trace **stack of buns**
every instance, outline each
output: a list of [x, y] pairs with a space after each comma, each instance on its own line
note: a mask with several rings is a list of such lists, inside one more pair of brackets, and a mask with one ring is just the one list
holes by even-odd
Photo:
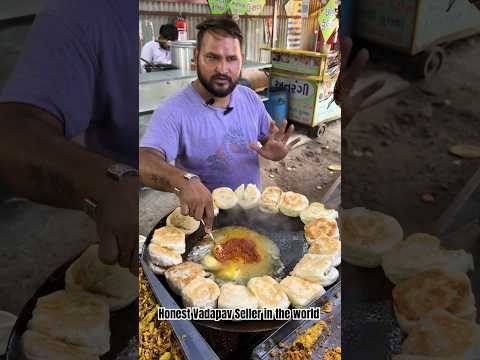
[[283, 214], [290, 217], [299, 217], [304, 224], [305, 239], [309, 246], [308, 251], [295, 266], [290, 275], [280, 281], [266, 275], [250, 278], [246, 285], [228, 282], [219, 287], [210, 272], [218, 269], [222, 265], [210, 252], [201, 258], [200, 263], [190, 262], [183, 262], [182, 255], [185, 251], [185, 237], [198, 229], [198, 221], [190, 217], [181, 215], [180, 208], [176, 208], [167, 218], [167, 225], [156, 230], [148, 247], [148, 260], [153, 271], [159, 275], [164, 275], [171, 289], [182, 298], [184, 305], [207, 308], [216, 307], [226, 309], [265, 308], [272, 309], [294, 307], [305, 307], [325, 293], [324, 287], [329, 286], [339, 278], [339, 272], [335, 267], [341, 264], [341, 246], [337, 221], [338, 213], [332, 209], [326, 209], [323, 204], [316, 202], [310, 204], [306, 196], [292, 192], [283, 192], [280, 188], [273, 186], [268, 187], [262, 192], [253, 184], [242, 184], [234, 190], [227, 187], [216, 188], [211, 194], [216, 208], [228, 210], [238, 206], [245, 210], [256, 208], [267, 214]]
[[80, 359], [93, 360], [108, 352], [110, 348], [110, 311], [120, 310], [134, 301], [138, 296], [138, 279], [125, 268], [121, 267], [117, 264], [113, 265], [102, 264], [98, 256], [98, 245], [92, 245], [84, 251], [80, 257], [73, 262], [67, 270], [65, 276], [65, 290], [60, 290], [39, 298], [32, 313], [32, 317], [27, 326], [27, 330], [22, 336], [22, 344], [25, 357], [29, 360], [58, 359]]
[[165, 226], [155, 230], [150, 243], [148, 246], [150, 267], [151, 267], [155, 274], [163, 274], [168, 267], [180, 264], [182, 263], [182, 254], [186, 251], [185, 237], [185, 233], [184, 231], [172, 226]]
[[473, 256], [463, 250], [448, 250], [442, 247], [440, 239], [430, 234], [418, 233], [410, 235], [404, 241], [402, 228], [395, 219], [382, 213], [361, 208], [354, 208], [342, 211], [340, 218], [340, 228], [346, 261], [354, 265], [366, 267], [376, 267], [381, 265], [386, 276], [395, 286], [392, 292], [394, 312], [400, 327], [408, 335], [402, 346], [402, 353], [394, 356], [393, 360], [427, 360], [480, 359], [480, 326], [475, 323], [477, 312], [471, 285], [467, 272], [474, 269]]

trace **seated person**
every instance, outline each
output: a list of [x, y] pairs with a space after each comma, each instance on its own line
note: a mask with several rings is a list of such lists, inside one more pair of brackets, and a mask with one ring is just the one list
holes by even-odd
[[170, 24], [160, 26], [159, 36], [157, 40], [153, 40], [146, 43], [143, 47], [141, 53], [141, 58], [142, 72], [146, 72], [145, 67], [146, 63], [157, 64], [171, 64], [171, 59], [170, 42], [178, 40], [178, 30], [174, 25]]

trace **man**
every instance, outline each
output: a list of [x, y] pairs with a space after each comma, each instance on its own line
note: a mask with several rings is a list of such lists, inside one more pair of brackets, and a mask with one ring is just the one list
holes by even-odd
[[[283, 122], [280, 129], [275, 126], [258, 96], [251, 89], [237, 84], [240, 78], [243, 59], [241, 51], [242, 35], [238, 26], [231, 18], [221, 17], [208, 20], [198, 25], [197, 48], [194, 54], [196, 61], [198, 78], [182, 91], [162, 103], [157, 109], [141, 141], [140, 158], [140, 174], [143, 184], [162, 191], [176, 192], [179, 197], [183, 214], [205, 220], [207, 232], [211, 230], [213, 221], [213, 207], [211, 191], [219, 186], [226, 186], [234, 189], [241, 184], [254, 183], [261, 189], [259, 162], [258, 156], [274, 161], [282, 160], [296, 142], [286, 144], [294, 130], [293, 124], [287, 130], [287, 121]], [[168, 163], [175, 160], [175, 166]]]
[[[17, 65], [0, 98], [0, 179], [17, 194], [38, 202], [58, 207], [85, 210], [95, 219], [100, 240], [99, 255], [102, 261], [128, 267], [134, 273], [138, 273], [138, 179], [133, 168], [138, 166], [138, 32], [138, 1], [51, 0], [37, 16]], [[80, 146], [71, 140], [82, 135], [86, 146]]]
[[174, 25], [170, 24], [160, 26], [159, 36], [158, 40], [153, 40], [146, 43], [143, 47], [141, 53], [142, 71], [146, 71], [144, 66], [148, 63], [154, 64], [171, 64], [171, 59], [170, 42], [178, 40], [178, 30]]

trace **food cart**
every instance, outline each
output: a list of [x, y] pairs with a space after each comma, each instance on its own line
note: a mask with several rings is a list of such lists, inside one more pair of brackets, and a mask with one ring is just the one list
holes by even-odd
[[442, 45], [480, 32], [480, 12], [466, 0], [457, 1], [447, 0], [399, 0], [395, 1], [375, 0], [363, 0], [355, 3], [355, 23], [354, 32], [357, 37], [361, 38], [412, 57], [413, 63], [414, 75], [424, 78], [428, 78], [440, 70], [445, 60], [445, 54]]
[[341, 115], [341, 109], [332, 101], [333, 91], [339, 70], [339, 56], [336, 51], [328, 54], [310, 51], [273, 48], [275, 49], [264, 49], [271, 51], [271, 61], [270, 86], [274, 88], [282, 87], [288, 89], [288, 120], [300, 124], [308, 126], [311, 130], [311, 136], [320, 136], [326, 122], [339, 119]]

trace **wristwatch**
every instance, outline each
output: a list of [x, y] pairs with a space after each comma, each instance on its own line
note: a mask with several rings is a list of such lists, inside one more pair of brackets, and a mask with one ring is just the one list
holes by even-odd
[[[199, 178], [199, 176], [191, 173], [186, 172], [188, 173], [183, 174], [183, 178], [188, 181], [189, 181], [195, 178]], [[177, 187], [174, 187], [175, 194], [178, 196], [181, 194], [181, 189]]]
[[[122, 178], [129, 176], [138, 176], [138, 170], [130, 166], [123, 164], [119, 163], [115, 163], [108, 168], [106, 172], [109, 177], [118, 183]], [[89, 198], [85, 198], [83, 201], [83, 210], [88, 216], [94, 220], [96, 219], [96, 209], [98, 205], [94, 199]]]

